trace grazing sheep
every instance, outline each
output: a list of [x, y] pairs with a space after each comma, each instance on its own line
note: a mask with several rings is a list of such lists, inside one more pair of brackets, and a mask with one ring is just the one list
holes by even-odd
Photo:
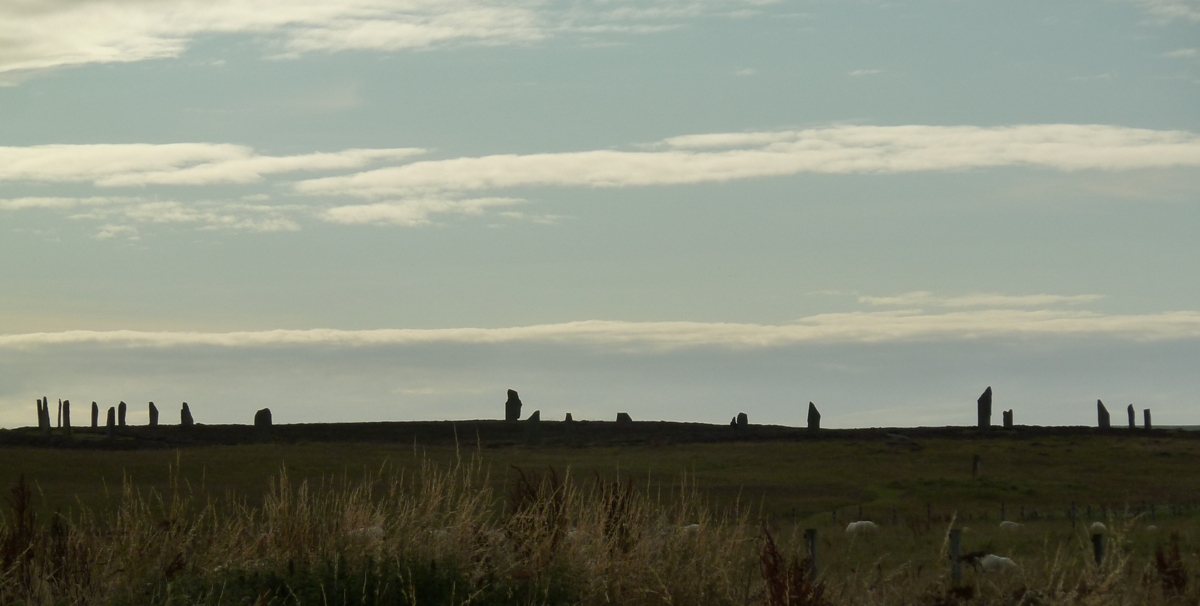
[[988, 554], [979, 559], [979, 567], [984, 572], [1002, 572], [1016, 569], [1017, 565], [1012, 559], [994, 554]]
[[1002, 572], [1015, 569], [1017, 568], [1017, 564], [1009, 558], [979, 551], [965, 554], [960, 557], [960, 560], [971, 566], [978, 572]]
[[1104, 534], [1107, 530], [1105, 525], [1099, 522], [1094, 522], [1089, 528], [1090, 532], [1094, 534]]
[[1023, 525], [1019, 523], [1012, 521], [1006, 520], [1000, 522], [1000, 528], [1006, 530], [1016, 530], [1020, 529]]
[[846, 529], [846, 533], [851, 534], [873, 531], [879, 527], [876, 524], [870, 521], [862, 520], [864, 521], [857, 521], [849, 523]]

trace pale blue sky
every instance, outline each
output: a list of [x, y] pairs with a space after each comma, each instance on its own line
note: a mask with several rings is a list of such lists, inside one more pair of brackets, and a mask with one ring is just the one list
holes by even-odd
[[625, 409], [635, 417], [722, 422], [744, 409], [754, 421], [799, 424], [808, 400], [819, 403], [830, 426], [969, 423], [974, 398], [989, 383], [1020, 422], [1089, 424], [1096, 400], [1154, 408], [1161, 423], [1200, 424], [1200, 279], [1200, 3], [1193, 0], [822, 2], [508, 2], [388, 0], [206, 2], [76, 0], [0, 5], [0, 426], [29, 425], [37, 396], [106, 404], [189, 401], [201, 422], [248, 422], [255, 408], [270, 404], [279, 422], [495, 417], [510, 386], [545, 417], [608, 418]]

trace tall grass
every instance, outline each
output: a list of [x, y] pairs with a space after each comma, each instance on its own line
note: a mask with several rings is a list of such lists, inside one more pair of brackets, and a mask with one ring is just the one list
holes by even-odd
[[35, 492], [23, 478], [12, 490], [0, 522], [0, 604], [188, 605], [203, 604], [584, 604], [768, 604], [772, 606], [818, 606], [828, 604], [1196, 604], [1200, 593], [1189, 578], [1198, 561], [1186, 528], [1177, 529], [1170, 543], [1146, 539], [1138, 521], [1114, 523], [1104, 564], [1094, 564], [1087, 529], [1029, 525], [1019, 535], [981, 529], [963, 534], [973, 547], [1010, 555], [1020, 563], [1016, 571], [990, 574], [968, 570], [961, 587], [951, 587], [945, 546], [946, 526], [911, 521], [853, 537], [831, 527], [822, 529], [818, 559], [821, 575], [810, 580], [801, 540], [802, 526], [765, 528], [738, 511], [715, 513], [686, 482], [667, 497], [630, 482], [575, 477], [554, 471], [514, 470], [506, 494], [494, 491], [484, 464], [472, 456], [441, 467], [427, 461], [411, 469], [382, 468], [363, 477], [294, 482], [284, 468], [253, 507], [242, 496], [198, 494], [176, 481], [166, 494], [140, 492], [133, 480], [124, 481], [119, 507], [97, 513], [82, 507], [44, 520], [34, 516]]

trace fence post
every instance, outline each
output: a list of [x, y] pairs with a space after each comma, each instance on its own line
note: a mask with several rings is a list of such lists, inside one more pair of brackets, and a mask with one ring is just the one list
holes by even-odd
[[961, 552], [961, 530], [957, 529], [952, 529], [949, 534], [950, 546], [950, 557], [952, 561], [952, 583], [955, 587], [961, 584], [962, 571]]
[[1103, 533], [1093, 533], [1092, 538], [1094, 556], [1097, 566], [1102, 565], [1105, 555], [1105, 538]]
[[817, 552], [817, 530], [814, 528], [805, 529], [804, 538], [808, 555], [808, 576], [810, 583], [815, 581], [818, 575]]

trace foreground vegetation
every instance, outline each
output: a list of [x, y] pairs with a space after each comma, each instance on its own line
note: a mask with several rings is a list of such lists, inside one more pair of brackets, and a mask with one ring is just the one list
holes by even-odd
[[[387, 464], [366, 473], [299, 480], [285, 467], [252, 498], [238, 492], [199, 491], [180, 476], [176, 462], [160, 490], [128, 481], [112, 487], [114, 505], [96, 510], [82, 502], [61, 514], [37, 513], [38, 488], [18, 477], [0, 524], [0, 604], [660, 604], [1138, 604], [1197, 603], [1200, 592], [1192, 577], [1200, 568], [1193, 518], [1183, 509], [1157, 511], [1155, 520], [1119, 512], [1106, 516], [1108, 555], [1096, 565], [1087, 521], [1059, 518], [1028, 520], [1020, 529], [1001, 530], [996, 517], [933, 516], [907, 507], [873, 532], [849, 534], [829, 516], [813, 516], [797, 525], [783, 516], [766, 516], [754, 505], [713, 506], [691, 477], [681, 475], [669, 491], [649, 481], [509, 467], [499, 483], [479, 456], [444, 457], [441, 463], [419, 455], [411, 464]], [[952, 584], [947, 537], [950, 528], [963, 530], [964, 550], [1006, 555], [1018, 564], [1014, 570], [987, 573], [967, 567], [961, 585]], [[816, 527], [819, 576], [808, 581], [803, 530]]]

